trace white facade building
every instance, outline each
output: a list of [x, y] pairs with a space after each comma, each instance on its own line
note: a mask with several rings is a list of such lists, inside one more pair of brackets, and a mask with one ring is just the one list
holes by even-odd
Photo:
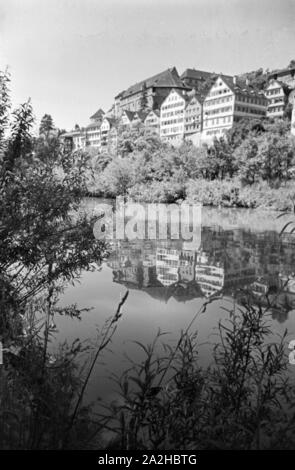
[[245, 83], [237, 80], [236, 77], [227, 77], [220, 75], [216, 80], [205, 98], [203, 106], [203, 129], [202, 136], [204, 140], [213, 140], [214, 137], [219, 138], [223, 137], [227, 131], [235, 124], [233, 123], [245, 118], [260, 118], [266, 115], [267, 107], [267, 100], [263, 92], [256, 92]]
[[174, 145], [180, 145], [184, 138], [184, 119], [186, 102], [186, 98], [180, 91], [173, 89], [166, 98], [163, 102], [161, 106], [160, 117], [160, 136], [163, 141], [169, 142]]
[[265, 95], [267, 99], [268, 103], [267, 112], [267, 117], [283, 117], [284, 112], [286, 104], [286, 95], [284, 87], [284, 84], [278, 81], [273, 79], [269, 83], [265, 91]]
[[157, 110], [151, 110], [147, 115], [145, 119], [144, 124], [146, 128], [154, 131], [158, 133], [159, 135], [160, 131], [160, 112]]

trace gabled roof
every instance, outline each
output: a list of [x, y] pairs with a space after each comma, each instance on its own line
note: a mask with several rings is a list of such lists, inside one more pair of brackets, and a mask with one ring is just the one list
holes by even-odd
[[116, 119], [114, 118], [110, 118], [112, 117], [105, 116], [103, 120], [104, 122], [105, 120], [110, 124], [110, 128], [111, 127], [115, 126], [116, 122]]
[[187, 103], [186, 108], [195, 98], [201, 105], [204, 102], [205, 96], [200, 94], [201, 93], [197, 93], [196, 90], [192, 90], [194, 91], [192, 92], [187, 93]]
[[180, 78], [183, 79], [187, 78], [191, 78], [199, 80], [205, 80], [209, 78], [214, 75], [218, 75], [217, 74], [213, 72], [209, 72], [198, 70], [194, 69], [196, 68], [189, 69], [191, 68], [187, 68], [183, 73]]
[[98, 120], [103, 118], [105, 114], [105, 113], [101, 108], [97, 110], [97, 111], [89, 118], [92, 119]]
[[145, 118], [146, 120], [147, 118], [150, 114], [155, 114], [159, 119], [160, 115], [160, 111], [157, 109], [153, 109], [149, 111]]
[[138, 118], [142, 121], [144, 121], [146, 117], [149, 113], [149, 111], [146, 111], [140, 110], [134, 113], [134, 114], [138, 116]]
[[233, 92], [238, 92], [243, 93], [250, 94], [253, 96], [257, 96], [261, 97], [262, 96], [266, 99], [263, 91], [258, 92], [246, 83], [246, 82], [239, 79], [237, 77], [222, 75], [221, 73], [216, 79], [216, 81], [221, 78], [226, 84]]
[[102, 122], [91, 122], [93, 123], [89, 123], [86, 127], [86, 129], [89, 129], [94, 128], [92, 129], [99, 127], [100, 127], [101, 123]]
[[181, 81], [176, 68], [173, 67], [168, 69], [149, 78], [130, 86], [127, 90], [123, 91], [116, 96], [116, 98], [123, 98], [137, 93], [141, 91], [145, 88], [147, 89], [152, 87], [169, 88], [173, 87], [182, 89], [186, 88]]
[[163, 104], [166, 99], [167, 99], [170, 94], [174, 92], [178, 94], [185, 102], [188, 102], [189, 98], [187, 95], [188, 94], [183, 94], [180, 90], [173, 88], [169, 91], [169, 92], [165, 98], [162, 103]]
[[[214, 72], [210, 72], [198, 70], [194, 69], [196, 68], [191, 69], [187, 68], [180, 77], [182, 80], [186, 78], [190, 78], [199, 80], [204, 81], [210, 78], [215, 76], [218, 77], [219, 73]], [[225, 75], [224, 76], [226, 77], [230, 77], [231, 76]]]
[[124, 110], [123, 113], [124, 114], [126, 115], [130, 122], [131, 121], [132, 121], [134, 117], [135, 114], [136, 113], [128, 110]]

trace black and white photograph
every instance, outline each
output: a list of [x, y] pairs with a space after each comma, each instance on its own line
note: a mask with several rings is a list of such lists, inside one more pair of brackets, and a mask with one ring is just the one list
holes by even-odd
[[60, 463], [65, 454], [88, 469], [103, 465], [121, 468], [149, 465], [208, 467], [210, 455], [220, 464], [239, 463], [261, 450], [274, 456], [280, 451], [295, 451], [295, 0], [0, 0], [0, 456], [18, 456], [23, 465], [46, 452], [50, 464]]

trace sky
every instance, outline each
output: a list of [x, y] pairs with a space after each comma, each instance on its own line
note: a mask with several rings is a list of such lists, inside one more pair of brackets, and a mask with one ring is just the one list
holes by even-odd
[[37, 123], [45, 113], [51, 114], [57, 127], [69, 130], [77, 123], [84, 125], [88, 124], [90, 116], [100, 107], [106, 111], [113, 105], [114, 96], [131, 85], [175, 65], [180, 75], [187, 67], [234, 75], [262, 67], [271, 69], [286, 67], [295, 56], [295, 0], [0, 0], [0, 68], [5, 69], [8, 65], [11, 75], [11, 92], [14, 106], [31, 98]]

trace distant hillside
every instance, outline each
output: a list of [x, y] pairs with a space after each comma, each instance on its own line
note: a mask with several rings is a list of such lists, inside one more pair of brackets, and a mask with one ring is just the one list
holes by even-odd
[[[272, 70], [266, 69], [264, 72], [263, 68], [259, 68], [259, 69], [239, 75], [238, 77], [242, 80], [244, 80], [248, 79], [249, 83], [254, 89], [259, 90], [263, 90], [267, 82], [267, 78], [269, 74], [278, 70], [279, 69]], [[285, 68], [294, 68], [295, 66], [295, 61], [293, 58], [286, 67], [282, 67]]]

